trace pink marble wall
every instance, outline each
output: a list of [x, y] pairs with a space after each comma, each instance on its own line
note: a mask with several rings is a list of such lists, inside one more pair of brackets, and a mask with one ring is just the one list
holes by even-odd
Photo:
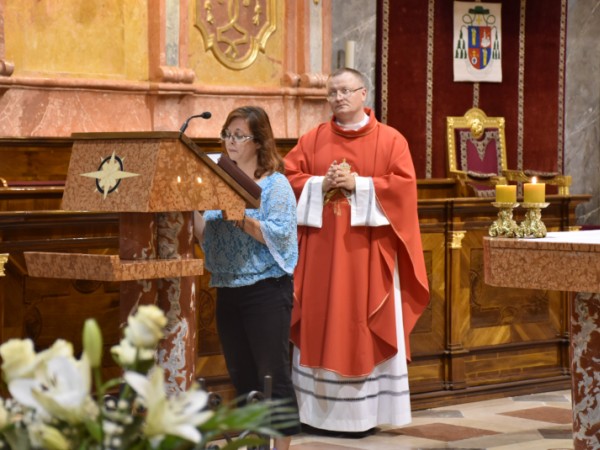
[[191, 121], [186, 133], [189, 137], [217, 137], [229, 111], [239, 106], [251, 104], [262, 106], [270, 116], [275, 136], [279, 138], [296, 138], [330, 116], [329, 108], [325, 101], [324, 90], [316, 88], [240, 89], [212, 89], [196, 87], [182, 90], [180, 85], [165, 85], [162, 93], [152, 92], [149, 83], [106, 83], [90, 80], [66, 80], [49, 82], [44, 87], [40, 81], [0, 77], [0, 136], [13, 136], [68, 137], [71, 133], [94, 132], [147, 131], [177, 131], [189, 116], [205, 111], [212, 112], [212, 119]]
[[[84, 7], [76, 0], [39, 1], [35, 0], [7, 0], [0, 3], [0, 136], [15, 137], [41, 136], [66, 137], [77, 132], [151, 131], [177, 131], [187, 117], [205, 111], [212, 112], [212, 120], [192, 122], [186, 132], [189, 137], [217, 137], [228, 112], [236, 107], [251, 104], [261, 106], [269, 113], [276, 138], [296, 138], [330, 116], [324, 88], [325, 74], [330, 71], [330, 3], [301, 0], [292, 4], [270, 0], [276, 8], [276, 29], [252, 64], [243, 70], [233, 70], [220, 63], [205, 46], [195, 22], [195, 8], [203, 2], [181, 0], [177, 3], [179, 19], [174, 28], [164, 0], [111, 0], [112, 8], [97, 0], [86, 1]], [[309, 18], [314, 7], [322, 17], [321, 29], [315, 30]], [[312, 32], [322, 35], [322, 48], [311, 47], [307, 35]], [[310, 64], [316, 59], [322, 59], [318, 74]], [[175, 43], [175, 48], [166, 44], [168, 40]], [[106, 13], [98, 14], [103, 6]]]

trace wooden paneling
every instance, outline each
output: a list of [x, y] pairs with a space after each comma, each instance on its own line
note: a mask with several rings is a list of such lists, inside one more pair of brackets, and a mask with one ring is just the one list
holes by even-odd
[[65, 181], [72, 147], [72, 140], [59, 138], [22, 138], [2, 138], [0, 142], [0, 178], [9, 181]]
[[[30, 211], [22, 212], [0, 211], [0, 253], [9, 253], [9, 260], [5, 267], [6, 275], [0, 278], [0, 290], [1, 312], [0, 343], [13, 338], [31, 338], [37, 350], [48, 348], [56, 339], [64, 339], [73, 343], [76, 352], [81, 351], [81, 335], [84, 321], [90, 317], [96, 317], [103, 331], [105, 354], [103, 368], [106, 376], [118, 375], [118, 368], [110, 357], [110, 347], [120, 341], [120, 331], [118, 326], [119, 302], [119, 286], [115, 283], [93, 282], [81, 280], [62, 280], [28, 277], [23, 252], [32, 250], [61, 252], [96, 253], [114, 253], [118, 251], [118, 219], [115, 214], [69, 213], [55, 211]], [[0, 200], [3, 196], [8, 188], [0, 189]]]
[[54, 186], [46, 187], [26, 187], [22, 187], [6, 188], [0, 187], [0, 211], [26, 211], [55, 210], [60, 209], [60, 205], [63, 191], [63, 187]]
[[[570, 385], [568, 353], [569, 344], [568, 333], [567, 293], [553, 291], [499, 288], [487, 285], [483, 278], [483, 239], [497, 213], [488, 200], [477, 198], [462, 198], [432, 199], [425, 195], [419, 206], [423, 242], [431, 287], [431, 303], [411, 335], [412, 363], [408, 366], [413, 408], [416, 409], [485, 398], [554, 389], [568, 389]], [[567, 230], [574, 226], [574, 209], [580, 203], [587, 200], [590, 196], [548, 196], [550, 206], [543, 211], [543, 218], [550, 231]], [[439, 239], [441, 225], [447, 231], [442, 235], [442, 244], [446, 249], [443, 262], [438, 252], [431, 250]], [[521, 222], [523, 213], [516, 209], [514, 218]], [[439, 348], [439, 335], [445, 336], [444, 347]], [[444, 314], [435, 313], [440, 304], [444, 307]]]

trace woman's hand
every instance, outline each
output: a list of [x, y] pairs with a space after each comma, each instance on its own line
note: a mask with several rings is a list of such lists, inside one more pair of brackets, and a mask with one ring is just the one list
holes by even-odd
[[259, 242], [266, 244], [262, 231], [260, 227], [260, 222], [256, 219], [244, 215], [243, 220], [234, 222], [236, 226]]
[[204, 238], [205, 221], [202, 215], [199, 211], [193, 211], [193, 232], [195, 237], [199, 243], [202, 243]]

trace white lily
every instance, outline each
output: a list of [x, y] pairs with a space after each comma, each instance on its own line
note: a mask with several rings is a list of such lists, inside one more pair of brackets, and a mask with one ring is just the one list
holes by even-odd
[[3, 360], [2, 365], [2, 371], [6, 382], [9, 383], [14, 379], [32, 377], [36, 364], [36, 355], [34, 349], [33, 342], [29, 339], [11, 339], [0, 346], [0, 356]]
[[126, 338], [135, 346], [140, 348], [153, 349], [164, 335], [163, 330], [167, 323], [167, 319], [162, 311], [154, 305], [143, 305], [138, 308], [136, 314], [128, 317], [128, 325], [124, 332]]
[[149, 361], [154, 360], [155, 350], [151, 349], [137, 348], [127, 339], [122, 339], [118, 345], [111, 347], [111, 353], [116, 362], [123, 367], [131, 367], [136, 362], [136, 358], [140, 361]]
[[199, 390], [182, 392], [172, 397], [167, 397], [164, 382], [164, 370], [156, 366], [147, 377], [135, 372], [126, 372], [124, 376], [126, 381], [138, 394], [147, 410], [143, 433], [150, 438], [154, 445], [158, 445], [165, 435], [177, 436], [197, 444], [201, 439], [201, 434], [197, 427], [211, 417], [212, 411], [202, 411], [208, 402], [208, 393]]
[[[227, 422], [207, 424], [213, 412], [205, 410], [209, 394], [195, 388], [172, 396], [167, 394], [164, 369], [156, 365], [156, 346], [163, 335], [167, 320], [163, 312], [155, 306], [141, 306], [129, 320], [124, 339], [110, 350], [125, 374], [127, 398], [116, 403], [105, 395], [104, 386], [115, 386], [124, 382], [121, 376], [104, 383], [98, 373], [92, 370], [90, 355], [94, 358], [95, 367], [99, 367], [102, 350], [100, 333], [96, 327], [84, 337], [84, 351], [80, 360], [73, 357], [73, 344], [59, 339], [48, 349], [36, 354], [31, 340], [14, 339], [0, 345], [3, 375], [12, 398], [7, 400], [0, 397], [0, 448], [61, 450], [76, 449], [123, 448], [132, 443], [138, 447], [157, 449], [168, 437], [173, 439], [174, 445], [199, 444], [203, 437], [198, 427], [204, 425], [214, 431], [227, 432], [230, 426]], [[92, 375], [98, 375], [96, 393], [92, 396]], [[135, 405], [145, 406], [145, 411], [139, 411]], [[132, 372], [131, 367], [144, 373]], [[152, 366], [152, 370], [146, 374], [146, 370]]]
[[73, 357], [73, 347], [71, 343], [61, 339], [56, 340], [51, 347], [37, 354], [35, 353], [33, 343], [30, 339], [11, 339], [0, 346], [0, 354], [3, 360], [2, 369], [7, 383], [19, 378], [32, 378], [36, 376], [35, 372], [39, 370], [45, 371], [45, 364], [51, 359], [57, 356]]
[[44, 364], [55, 357], [62, 356], [69, 358], [72, 358], [74, 354], [73, 351], [73, 345], [69, 342], [62, 339], [58, 339], [53, 343], [51, 347], [37, 354], [36, 358], [38, 364]]
[[33, 408], [44, 418], [54, 418], [66, 421], [71, 424], [76, 424], [95, 417], [98, 413], [98, 407], [90, 395], [91, 383], [91, 378], [89, 361], [84, 355], [80, 361], [64, 356], [58, 356], [48, 360], [44, 370], [36, 370], [36, 378], [30, 379], [16, 379], [9, 383], [9, 390], [14, 399], [26, 406]]

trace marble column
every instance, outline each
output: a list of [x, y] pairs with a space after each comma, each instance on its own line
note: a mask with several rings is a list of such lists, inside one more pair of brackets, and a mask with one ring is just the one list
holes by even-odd
[[[194, 277], [161, 278], [158, 289], [158, 305], [164, 312], [168, 320], [165, 332], [165, 337], [159, 344], [157, 355], [160, 364], [165, 370], [167, 392], [173, 394], [188, 390], [191, 386], [195, 378], [195, 360], [197, 356], [196, 293]], [[157, 214], [158, 257], [162, 259], [193, 259], [193, 221], [192, 212], [187, 212], [170, 212]]]
[[597, 318], [600, 317], [600, 293], [577, 293], [572, 304], [571, 317], [571, 324], [572, 358], [571, 362], [572, 378], [573, 432], [574, 450], [600, 449], [600, 435], [598, 431], [600, 412], [600, 405], [598, 401], [598, 391], [600, 387], [600, 361], [598, 357], [598, 351], [600, 340], [600, 331]]

